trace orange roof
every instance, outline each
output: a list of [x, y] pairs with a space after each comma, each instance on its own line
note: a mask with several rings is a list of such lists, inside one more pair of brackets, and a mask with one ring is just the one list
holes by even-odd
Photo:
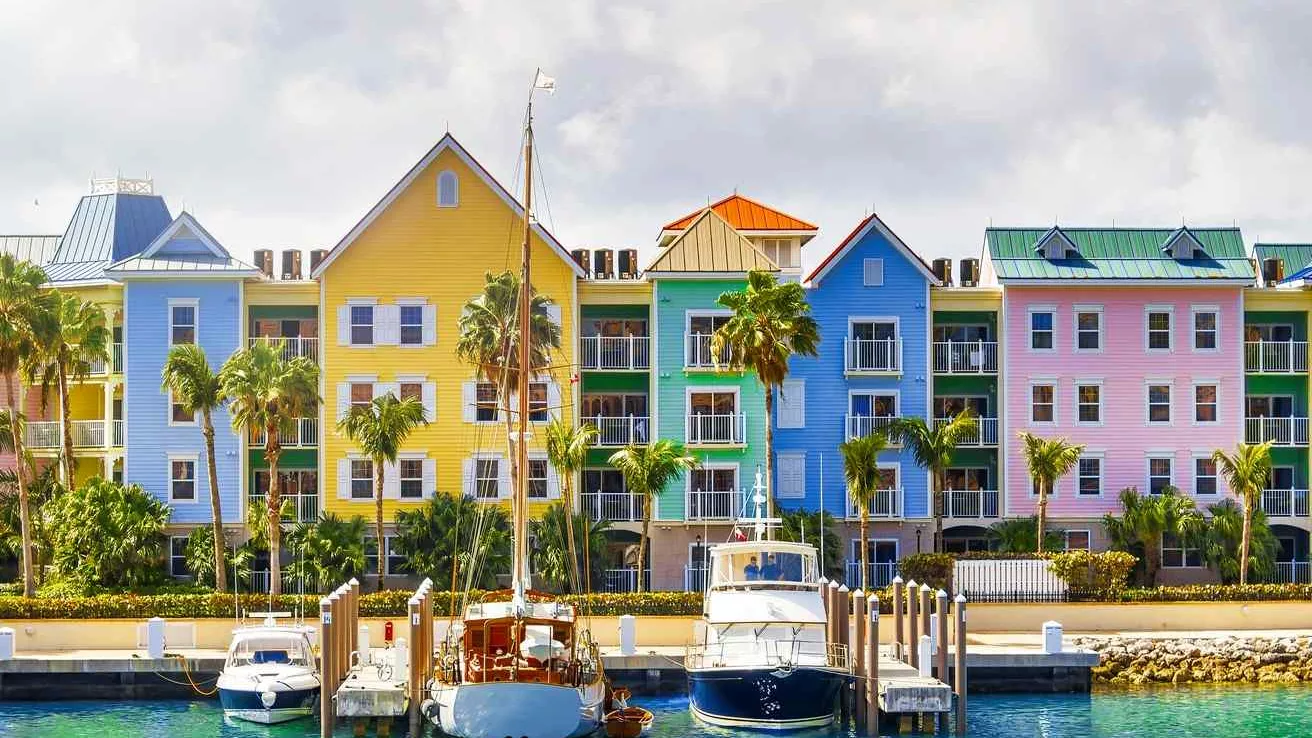
[[[818, 230], [816, 226], [742, 196], [735, 193], [709, 206], [718, 215], [738, 231], [813, 231]], [[705, 208], [701, 208], [686, 216], [666, 225], [662, 230], [667, 231], [685, 229], [698, 217]]]

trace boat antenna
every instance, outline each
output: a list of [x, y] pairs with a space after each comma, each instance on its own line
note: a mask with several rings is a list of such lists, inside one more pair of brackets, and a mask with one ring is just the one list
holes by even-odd
[[763, 514], [763, 507], [765, 502], [764, 487], [762, 481], [762, 472], [758, 464], [755, 475], [752, 500], [754, 508], [754, 531], [758, 542], [765, 539], [767, 531], [767, 526]]

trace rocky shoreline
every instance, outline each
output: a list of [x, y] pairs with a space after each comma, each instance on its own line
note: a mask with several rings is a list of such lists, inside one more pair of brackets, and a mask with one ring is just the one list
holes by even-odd
[[1280, 683], [1312, 681], [1312, 637], [1244, 637], [1224, 636], [1216, 638], [1157, 639], [1118, 637], [1079, 637], [1071, 640], [1074, 646], [1099, 652], [1101, 663], [1092, 670], [1095, 684], [1128, 685], [1206, 683]]

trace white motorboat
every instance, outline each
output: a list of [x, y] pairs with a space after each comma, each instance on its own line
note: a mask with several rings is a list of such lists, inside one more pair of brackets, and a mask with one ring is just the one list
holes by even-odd
[[225, 665], [218, 679], [217, 686], [225, 717], [263, 724], [276, 724], [311, 715], [318, 701], [320, 680], [310, 638], [312, 629], [301, 625], [277, 625], [276, 616], [291, 616], [284, 613], [258, 613], [266, 617], [261, 625], [239, 627], [234, 630]]

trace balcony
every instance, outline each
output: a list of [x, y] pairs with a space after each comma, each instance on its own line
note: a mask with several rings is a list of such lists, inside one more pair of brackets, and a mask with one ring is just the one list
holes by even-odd
[[702, 592], [706, 590], [710, 575], [710, 568], [702, 566], [685, 566], [683, 588], [687, 592]]
[[731, 361], [732, 355], [727, 347], [720, 353], [718, 365], [713, 359], [711, 348], [712, 334], [687, 334], [685, 338], [685, 369], [711, 370], [728, 367]]
[[998, 343], [991, 341], [964, 342], [934, 342], [934, 373], [953, 375], [959, 374], [974, 375], [997, 374], [998, 370]]
[[1257, 341], [1245, 343], [1245, 372], [1250, 373], [1273, 373], [1277, 374], [1304, 373], [1308, 371], [1308, 345], [1306, 341]]
[[584, 370], [611, 370], [622, 371], [645, 370], [650, 368], [649, 337], [643, 336], [583, 336], [581, 340], [581, 365]]
[[112, 445], [115, 447], [123, 447], [125, 444], [125, 421], [120, 419], [116, 419], [112, 421]]
[[648, 442], [650, 424], [648, 416], [635, 416], [617, 417], [596, 416], [582, 418], [583, 422], [592, 424], [599, 431], [594, 445], [600, 447], [616, 447], [634, 444], [644, 444]]
[[1304, 417], [1250, 417], [1245, 419], [1245, 443], [1254, 444], [1269, 441], [1275, 446], [1308, 446], [1308, 419]]
[[[602, 592], [635, 592], [637, 588], [637, 573], [636, 566], [603, 570]], [[645, 589], [650, 590], [650, 570], [645, 573], [644, 579]]]
[[[60, 421], [37, 421], [27, 423], [24, 442], [27, 448], [35, 450], [42, 449], [59, 449], [62, 445], [62, 430]], [[70, 423], [73, 448], [104, 448], [106, 444], [106, 420], [75, 420]]]
[[1263, 491], [1260, 500], [1261, 509], [1269, 517], [1309, 517], [1308, 490], [1304, 489], [1268, 489]]
[[849, 439], [864, 437], [877, 432], [885, 432], [901, 416], [846, 415], [847, 435]]
[[627, 492], [584, 492], [581, 496], [581, 510], [593, 521], [607, 520], [613, 522], [641, 522], [643, 518], [644, 504], [643, 496]]
[[[869, 513], [869, 519], [895, 519], [901, 516], [902, 489], [881, 489], [874, 492]], [[846, 496], [846, 517], [850, 520], [860, 520], [860, 511], [850, 493]]]
[[686, 493], [686, 521], [732, 521], [737, 519], [741, 510], [741, 493], [737, 491], [722, 490], [718, 491], [690, 491]]
[[[961, 439], [959, 446], [964, 447], [996, 447], [998, 443], [998, 418], [976, 417], [977, 430], [965, 438]], [[935, 418], [935, 428], [940, 427], [950, 422], [951, 418]]]
[[1276, 561], [1275, 566], [1275, 583], [1304, 584], [1312, 583], [1312, 565], [1307, 561]]
[[687, 445], [743, 445], [745, 441], [745, 415], [741, 413], [708, 415], [706, 414], [688, 415], [686, 419]]
[[999, 492], [995, 490], [944, 490], [942, 494], [943, 506], [943, 516], [947, 518], [994, 518], [999, 517]]
[[254, 346], [259, 343], [276, 346], [281, 343], [283, 360], [289, 360], [298, 357], [308, 358], [317, 363], [319, 354], [319, 337], [265, 337], [251, 337], [248, 341], [249, 346]]
[[844, 344], [845, 370], [846, 374], [875, 373], [897, 373], [901, 371], [902, 364], [901, 357], [902, 344], [900, 339], [847, 339]]
[[[318, 418], [300, 418], [295, 420], [295, 426], [289, 431], [279, 433], [279, 445], [284, 448], [307, 448], [318, 447]], [[265, 432], [261, 430], [250, 434], [250, 445], [262, 447], [265, 443]]]
[[118, 374], [122, 374], [124, 370], [124, 354], [122, 342], [113, 342], [111, 354], [113, 373]]
[[[867, 574], [864, 586], [865, 588], [890, 586], [894, 577], [897, 576], [897, 562], [873, 562], [867, 564]], [[847, 586], [854, 589], [863, 586], [861, 578], [861, 565], [859, 561], [846, 563], [846, 582]]]
[[[317, 493], [302, 493], [300, 494], [280, 494], [284, 506], [283, 515], [283, 521], [300, 523], [317, 521], [319, 514], [319, 501]], [[251, 494], [248, 498], [251, 505], [265, 502], [268, 495], [258, 494]]]

